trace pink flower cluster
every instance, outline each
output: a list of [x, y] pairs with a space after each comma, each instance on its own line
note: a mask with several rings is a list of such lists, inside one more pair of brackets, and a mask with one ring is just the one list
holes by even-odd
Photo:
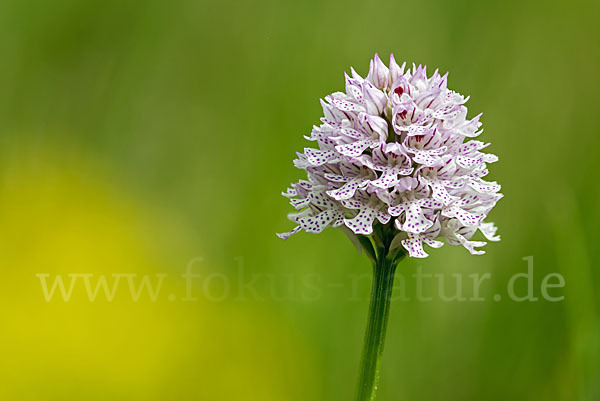
[[428, 78], [424, 65], [405, 69], [405, 64], [399, 66], [391, 55], [388, 69], [376, 54], [365, 79], [351, 69], [351, 76], [346, 75], [344, 92], [335, 92], [321, 101], [324, 116], [307, 139], [316, 143], [317, 148], [305, 148], [294, 162], [296, 167], [306, 171], [307, 179], [293, 183], [284, 195], [298, 212], [288, 215], [297, 225], [291, 232], [277, 235], [284, 239], [301, 230], [311, 233], [319, 233], [328, 226], [345, 226], [356, 235], [372, 235], [374, 223], [394, 227], [394, 233], [411, 257], [427, 257], [422, 242], [436, 249], [444, 244], [440, 239], [451, 245], [462, 245], [473, 254], [485, 253], [477, 248], [487, 243], [470, 239], [478, 229], [490, 241], [499, 241], [494, 223], [485, 223], [484, 219], [500, 198], [500, 185], [482, 180], [488, 173], [487, 164], [497, 161], [497, 156], [481, 152], [489, 144], [473, 139], [481, 133], [480, 115], [468, 120], [465, 104], [469, 98], [447, 88], [447, 74], [441, 76], [437, 70]]

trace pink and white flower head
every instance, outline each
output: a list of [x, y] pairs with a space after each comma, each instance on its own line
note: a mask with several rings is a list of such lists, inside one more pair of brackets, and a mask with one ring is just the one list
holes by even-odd
[[316, 148], [305, 148], [294, 162], [296, 167], [306, 171], [307, 179], [296, 182], [283, 194], [299, 212], [288, 215], [297, 225], [291, 232], [277, 235], [284, 239], [302, 230], [311, 233], [319, 233], [327, 227], [345, 226], [356, 236], [373, 236], [376, 245], [387, 241], [387, 247], [401, 244], [411, 257], [423, 258], [429, 255], [423, 250], [423, 243], [436, 249], [445, 243], [464, 246], [471, 254], [484, 254], [482, 250], [474, 249], [487, 244], [481, 241], [470, 241], [478, 229], [489, 241], [499, 241], [494, 224], [483, 220], [501, 197], [499, 184], [482, 180], [488, 174], [487, 165], [498, 160], [496, 156], [481, 151], [490, 144], [473, 139], [481, 134], [480, 114], [469, 120], [465, 104], [469, 98], [447, 88], [447, 74], [441, 76], [437, 70], [428, 78], [425, 66], [399, 66], [391, 55], [388, 69], [376, 54], [365, 79], [351, 69], [351, 76], [346, 76], [345, 92], [334, 92], [321, 101], [324, 115], [319, 126], [315, 126], [307, 139], [316, 143]]

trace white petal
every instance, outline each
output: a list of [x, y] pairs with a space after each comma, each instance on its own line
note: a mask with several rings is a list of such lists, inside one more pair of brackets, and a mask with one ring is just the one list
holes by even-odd
[[405, 216], [405, 221], [402, 226], [402, 230], [411, 233], [421, 233], [425, 231], [434, 224], [433, 222], [427, 219], [423, 214], [421, 207], [415, 202], [410, 202], [407, 206]]
[[486, 242], [478, 241], [469, 241], [463, 236], [461, 234], [455, 233], [456, 236], [459, 241], [471, 254], [476, 255], [480, 255], [485, 254], [485, 251], [480, 250], [476, 250], [473, 248], [477, 247], [481, 247], [486, 245]]
[[453, 218], [457, 218], [463, 225], [468, 226], [478, 226], [485, 216], [481, 215], [477, 215], [472, 213], [467, 212], [459, 207], [455, 206], [442, 210], [442, 215], [448, 217]]
[[344, 219], [344, 224], [356, 234], [369, 235], [373, 232], [373, 227], [372, 227], [375, 216], [375, 212], [370, 208], [365, 208], [360, 211], [358, 215], [351, 219]]
[[337, 158], [336, 152], [329, 150], [320, 150], [309, 148], [305, 148], [304, 151], [308, 161], [311, 165], [318, 166], [330, 162], [334, 162]]
[[500, 241], [500, 236], [496, 235], [497, 227], [491, 222], [488, 223], [482, 222], [479, 227], [479, 229], [483, 234], [489, 241]]
[[288, 239], [290, 236], [295, 234], [301, 230], [301, 228], [300, 226], [296, 226], [292, 231], [285, 233], [276, 233], [276, 235], [280, 238], [284, 240]]
[[410, 236], [409, 234], [409, 238], [402, 241], [403, 246], [409, 253], [409, 257], [421, 258], [425, 258], [429, 256], [423, 249], [422, 244], [422, 239], [418, 236]]

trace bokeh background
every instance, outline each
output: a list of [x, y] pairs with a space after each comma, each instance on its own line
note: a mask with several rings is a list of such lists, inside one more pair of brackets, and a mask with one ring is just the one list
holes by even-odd
[[[3, 0], [0, 4], [0, 400], [351, 400], [354, 392], [366, 313], [369, 279], [349, 279], [370, 272], [369, 264], [337, 229], [316, 236], [302, 233], [283, 243], [273, 234], [293, 227], [285, 218], [290, 209], [280, 191], [300, 176], [291, 161], [321, 114], [318, 98], [343, 87], [343, 73], [352, 66], [365, 75], [374, 52], [450, 72], [450, 87], [470, 96], [471, 116], [483, 111], [484, 135], [501, 159], [491, 170], [506, 195], [489, 217], [499, 225], [503, 241], [488, 245], [485, 257], [471, 257], [464, 249], [444, 247], [423, 261], [404, 261], [399, 270], [407, 279], [406, 294], [415, 295], [410, 276], [420, 266], [426, 273], [493, 274], [481, 289], [486, 302], [393, 302], [378, 400], [600, 400], [599, 256], [595, 248], [600, 217], [599, 188], [599, 5], [597, 1], [347, 1], [158, 1]], [[82, 286], [76, 285], [70, 300], [44, 300], [38, 274], [106, 274], [167, 275], [155, 302], [144, 294], [134, 303], [123, 283], [110, 303], [101, 294], [91, 303]], [[510, 276], [527, 270], [527, 256], [533, 256], [535, 295], [545, 274], [557, 272], [565, 277], [564, 302], [493, 302], [492, 294], [505, 294]], [[182, 302], [186, 289], [182, 276], [191, 260], [199, 278], [193, 280], [195, 301]], [[424, 292], [434, 292], [437, 282], [428, 281]]]

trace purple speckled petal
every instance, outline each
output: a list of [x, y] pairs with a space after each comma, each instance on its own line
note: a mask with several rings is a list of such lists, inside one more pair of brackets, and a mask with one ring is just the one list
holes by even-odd
[[459, 207], [455, 206], [450, 206], [452, 207], [447, 208], [442, 211], [442, 215], [451, 218], [457, 218], [463, 225], [468, 226], [478, 226], [485, 216], [471, 213], [464, 210]]
[[417, 202], [410, 202], [407, 206], [405, 213], [405, 221], [402, 225], [402, 230], [411, 233], [421, 233], [425, 231], [434, 224], [429, 220], [425, 217], [421, 208]]
[[372, 209], [366, 208], [360, 211], [354, 218], [350, 219], [344, 219], [345, 225], [356, 234], [368, 235], [372, 233], [373, 229], [372, 225], [375, 218], [375, 213]]
[[289, 238], [291, 236], [301, 231], [301, 227], [300, 226], [296, 226], [292, 231], [285, 233], [277, 233], [276, 235], [280, 238], [285, 240]]
[[343, 145], [336, 146], [336, 150], [345, 156], [354, 157], [360, 156], [364, 150], [373, 145], [378, 143], [375, 141], [371, 140], [367, 139], [369, 140], [364, 140], [358, 141]]
[[337, 160], [337, 156], [335, 152], [330, 150], [320, 150], [309, 148], [305, 148], [305, 154], [309, 163], [315, 166], [319, 166], [330, 162], [334, 162]]
[[425, 258], [429, 255], [423, 250], [421, 237], [417, 236], [411, 236], [409, 233], [409, 238], [402, 241], [402, 245], [409, 253], [409, 257], [421, 258]]

